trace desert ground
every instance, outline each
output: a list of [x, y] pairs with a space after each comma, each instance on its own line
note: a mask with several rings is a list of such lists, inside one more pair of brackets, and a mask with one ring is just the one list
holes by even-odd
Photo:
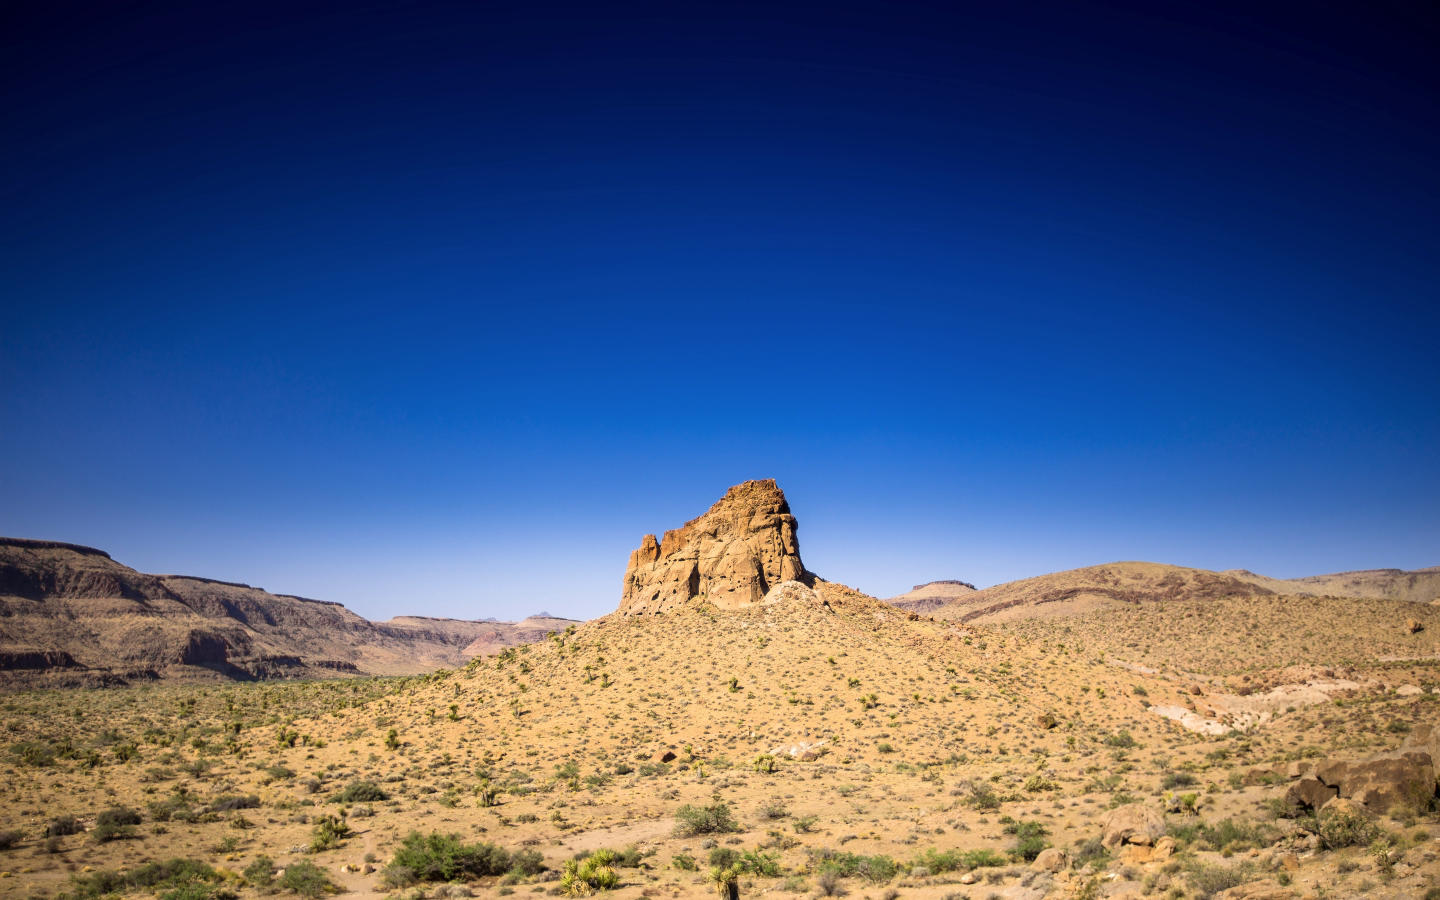
[[1433, 660], [1380, 658], [1433, 656], [1433, 607], [1417, 605], [1423, 630], [1401, 636], [1391, 611], [1334, 636], [1345, 611], [1315, 597], [1304, 610], [1237, 608], [1202, 600], [1023, 622], [966, 624], [899, 610], [839, 585], [818, 581], [761, 604], [723, 610], [702, 594], [653, 615], [612, 615], [425, 676], [11, 692], [0, 705], [9, 751], [0, 776], [0, 898], [159, 894], [169, 900], [350, 891], [406, 898], [514, 895], [710, 896], [722, 893], [886, 898], [1313, 897], [1417, 898], [1436, 895], [1440, 830], [1431, 793], [1374, 809], [1359, 807], [1344, 821], [1287, 800], [1303, 772], [1331, 760], [1361, 760], [1423, 737], [1440, 703]]

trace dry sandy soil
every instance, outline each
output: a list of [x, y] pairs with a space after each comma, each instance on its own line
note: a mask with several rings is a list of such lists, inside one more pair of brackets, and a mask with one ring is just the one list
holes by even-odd
[[[94, 875], [181, 856], [214, 866], [219, 874], [171, 899], [261, 895], [272, 888], [240, 874], [262, 854], [289, 870], [317, 862], [343, 890], [425, 897], [559, 893], [558, 871], [579, 852], [633, 847], [613, 897], [712, 896], [708, 859], [716, 849], [748, 852], [739, 895], [812, 896], [824, 889], [865, 898], [1207, 897], [1226, 884], [1247, 883], [1253, 897], [1421, 898], [1436, 885], [1438, 823], [1431, 808], [1397, 808], [1373, 820], [1382, 856], [1369, 843], [1326, 850], [1283, 806], [1288, 764], [1331, 756], [1354, 758], [1397, 746], [1414, 725], [1437, 722], [1436, 671], [1429, 662], [1379, 662], [1378, 655], [1432, 656], [1438, 621], [1402, 638], [1387, 606], [1370, 623], [1322, 598], [1227, 597], [1219, 595], [1096, 609], [1072, 618], [971, 624], [909, 614], [825, 581], [772, 604], [722, 612], [696, 598], [661, 616], [605, 617], [521, 648], [429, 676], [251, 684], [151, 685], [103, 691], [18, 691], [0, 703], [11, 752], [0, 771], [0, 829], [19, 832], [15, 846], [0, 853], [0, 899], [99, 895]], [[411, 830], [541, 853], [546, 871], [389, 889], [381, 878]], [[1263, 723], [1207, 736], [1150, 710], [1179, 707], [1214, 725], [1237, 711], [1212, 708], [1323, 677], [1353, 685], [1315, 701], [1274, 708]], [[1096, 843], [1107, 810], [1136, 802], [1164, 816], [1176, 853], [1148, 863], [1134, 852], [1106, 853]], [[141, 821], [105, 842], [99, 828], [46, 841], [46, 824], [71, 814], [84, 826], [111, 806], [137, 810]], [[1070, 852], [1060, 873], [1039, 872], [1025, 861], [1016, 831]], [[687, 810], [724, 805], [735, 830], [685, 834]], [[323, 816], [342, 816], [351, 832], [332, 846], [310, 852]], [[355, 781], [373, 783], [386, 799], [334, 802]], [[1195, 813], [1164, 812], [1184, 792], [1195, 794]], [[1307, 665], [1348, 666], [1327, 675]], [[877, 856], [899, 864], [889, 878]]]

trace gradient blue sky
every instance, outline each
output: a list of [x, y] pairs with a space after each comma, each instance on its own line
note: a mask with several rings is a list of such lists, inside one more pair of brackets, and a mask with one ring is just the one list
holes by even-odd
[[89, 543], [144, 571], [198, 574], [343, 602], [365, 615], [598, 615], [617, 605], [626, 557], [643, 533], [678, 526], [744, 478], [777, 477], [798, 517], [809, 568], [882, 597], [940, 577], [988, 584], [1122, 558], [1292, 576], [1357, 568], [1440, 565], [1440, 46], [1433, 5], [1101, 4], [346, 4], [7, 3], [0, 18], [0, 534]]

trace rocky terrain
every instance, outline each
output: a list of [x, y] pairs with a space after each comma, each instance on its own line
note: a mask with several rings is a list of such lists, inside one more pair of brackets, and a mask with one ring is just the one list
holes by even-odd
[[[633, 554], [617, 612], [421, 676], [11, 692], [0, 709], [10, 743], [0, 776], [0, 897], [84, 900], [158, 892], [163, 900], [213, 900], [350, 891], [417, 900], [480, 896], [781, 897], [943, 900], [1294, 900], [1440, 898], [1436, 777], [1440, 769], [1440, 682], [1433, 659], [1436, 608], [1415, 601], [1297, 596], [1196, 569], [1096, 567], [1068, 585], [1083, 591], [1034, 605], [1036, 611], [1090, 597], [1067, 615], [977, 621], [901, 609], [803, 570], [791, 513], [774, 483], [752, 482], [734, 489], [706, 515]], [[1054, 580], [1028, 596], [1067, 589]]]
[[252, 586], [187, 576], [144, 574], [117, 563], [101, 550], [69, 544], [0, 537], [0, 684], [42, 686], [106, 685], [162, 679], [241, 680], [419, 673], [464, 664], [475, 656], [541, 638], [548, 631], [571, 624], [569, 620], [531, 618], [518, 623], [480, 622], [407, 616], [376, 623], [364, 619], [337, 603], [270, 593]]

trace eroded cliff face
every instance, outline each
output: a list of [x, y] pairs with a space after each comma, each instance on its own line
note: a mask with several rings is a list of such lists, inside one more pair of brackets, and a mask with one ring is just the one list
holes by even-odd
[[806, 571], [800, 557], [796, 523], [784, 495], [772, 478], [735, 485], [705, 514], [664, 535], [658, 542], [654, 535], [644, 535], [640, 547], [631, 554], [625, 575], [620, 614], [639, 615], [661, 613], [700, 595], [722, 609], [734, 609], [761, 602], [770, 589], [787, 580], [813, 584], [814, 576]]

